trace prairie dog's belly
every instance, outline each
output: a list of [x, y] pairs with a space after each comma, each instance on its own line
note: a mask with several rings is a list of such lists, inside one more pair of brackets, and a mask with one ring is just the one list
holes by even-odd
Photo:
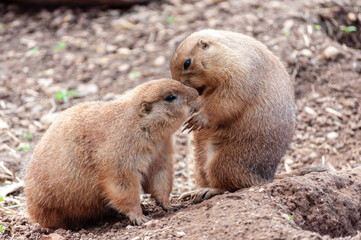
[[215, 149], [216, 151], [214, 144], [208, 139], [206, 143], [206, 160], [205, 164], [206, 166], [210, 164], [213, 160], [215, 156]]

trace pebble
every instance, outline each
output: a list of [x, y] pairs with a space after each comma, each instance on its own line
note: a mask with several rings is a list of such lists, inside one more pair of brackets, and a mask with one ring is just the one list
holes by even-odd
[[347, 17], [350, 21], [355, 22], [357, 19], [357, 17], [355, 13], [351, 12], [350, 11], [347, 15]]
[[0, 129], [8, 129], [9, 127], [9, 126], [4, 120], [0, 119]]
[[304, 111], [308, 114], [314, 117], [317, 117], [317, 113], [313, 108], [306, 106], [305, 108], [304, 106]]
[[39, 78], [37, 81], [38, 83], [41, 87], [46, 88], [50, 86], [53, 82], [53, 79], [51, 78]]
[[93, 84], [80, 84], [77, 89], [78, 91], [77, 96], [80, 97], [84, 97], [93, 94], [97, 93], [99, 91], [99, 87], [97, 85]]
[[300, 51], [300, 54], [303, 56], [308, 57], [312, 57], [313, 55], [312, 51], [308, 49], [304, 49]]
[[117, 48], [117, 53], [121, 55], [126, 55], [124, 56], [129, 55], [131, 54], [131, 50], [128, 48], [119, 48], [118, 50]]
[[333, 46], [328, 46], [327, 48], [323, 50], [323, 56], [326, 57], [324, 58], [328, 60], [330, 59], [334, 59], [339, 53], [340, 55], [340, 50], [337, 48]]
[[150, 220], [152, 221], [149, 221], [145, 223], [144, 222], [144, 226], [151, 227], [151, 228], [156, 226], [156, 224], [155, 220]]
[[285, 21], [283, 25], [283, 29], [284, 33], [286, 31], [290, 31], [294, 24], [294, 21], [291, 19], [289, 19]]
[[156, 58], [153, 63], [154, 66], [160, 66], [165, 64], [166, 60], [164, 56], [160, 56]]
[[132, 229], [135, 227], [131, 225], [127, 225], [126, 228], [127, 230]]
[[108, 53], [115, 52], [116, 51], [118, 47], [114, 45], [110, 44], [106, 46], [106, 50]]
[[49, 113], [42, 116], [39, 121], [40, 121], [41, 124], [48, 126], [53, 122], [54, 122], [56, 118], [60, 115], [61, 112], [56, 112], [52, 113]]
[[338, 138], [339, 134], [336, 132], [331, 132], [327, 134], [327, 138], [331, 140], [334, 139]]
[[138, 236], [135, 237], [130, 240], [140, 240], [142, 239]]
[[43, 235], [40, 240], [61, 240], [65, 239], [65, 238], [56, 233], [52, 233], [48, 235]]
[[342, 114], [339, 112], [331, 108], [325, 108], [325, 111], [331, 114], [340, 118], [342, 118]]
[[124, 64], [118, 67], [118, 71], [123, 72], [124, 72], [128, 71], [131, 67], [131, 65], [129, 64]]

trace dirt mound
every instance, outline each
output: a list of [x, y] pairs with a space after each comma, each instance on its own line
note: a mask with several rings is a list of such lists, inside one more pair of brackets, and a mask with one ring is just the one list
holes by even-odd
[[293, 217], [295, 223], [303, 229], [320, 233], [322, 235], [329, 235], [332, 237], [343, 237], [356, 234], [358, 230], [361, 230], [361, 200], [360, 196], [361, 190], [360, 178], [361, 168], [350, 172], [340, 174], [338, 173], [321, 174], [313, 173], [304, 178], [292, 178], [278, 183], [276, 182], [266, 187], [266, 191], [270, 193], [278, 202], [284, 205]]
[[[186, 239], [305, 239], [328, 239], [332, 237], [348, 237], [348, 239], [360, 239], [361, 217], [360, 213], [361, 205], [360, 197], [361, 187], [361, 168], [352, 170], [329, 173], [313, 173], [305, 176], [282, 179], [267, 185], [245, 189], [215, 197], [198, 205], [190, 205], [186, 201], [184, 208], [175, 213], [165, 213], [157, 207], [153, 201], [146, 202], [147, 215], [154, 219], [142, 226], [129, 226], [125, 227], [128, 222], [124, 218], [118, 219], [108, 219], [98, 226], [75, 231], [59, 229], [54, 233], [69, 239], [171, 239], [184, 237]], [[15, 236], [25, 236], [30, 239], [38, 239], [43, 235], [49, 235], [37, 225], [30, 226], [23, 217], [5, 218], [2, 222], [5, 226], [17, 226], [11, 230], [16, 232]], [[10, 239], [10, 230], [3, 235]]]

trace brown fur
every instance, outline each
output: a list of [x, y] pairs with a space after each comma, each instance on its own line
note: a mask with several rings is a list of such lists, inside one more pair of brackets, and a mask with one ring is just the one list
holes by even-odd
[[[189, 36], [180, 44], [173, 57], [171, 64], [172, 77], [186, 85], [197, 89], [200, 93], [199, 102], [199, 111], [188, 122], [188, 128], [194, 130], [195, 170], [196, 185], [209, 190], [198, 190], [192, 193], [198, 201], [226, 191], [231, 191], [242, 188], [265, 183], [272, 181], [281, 157], [285, 154], [294, 133], [295, 119], [295, 105], [293, 84], [281, 62], [263, 44], [252, 38], [238, 33], [213, 30], [202, 30]], [[191, 59], [191, 63], [187, 70], [183, 69], [186, 59]]]
[[[163, 208], [168, 210], [172, 209], [169, 199], [173, 181], [172, 135], [181, 125], [188, 116], [191, 109], [196, 103], [198, 94], [195, 90], [170, 79], [162, 79], [148, 82], [128, 92], [118, 100], [107, 102], [91, 102], [79, 104], [66, 110], [50, 127], [44, 135], [35, 150], [26, 170], [25, 187], [25, 192], [27, 199], [27, 211], [31, 221], [39, 223], [43, 227], [72, 227], [98, 219], [111, 211], [110, 206], [118, 211], [127, 215], [134, 224], [140, 224], [146, 221], [141, 208], [139, 195], [142, 187], [145, 193], [150, 193]], [[176, 96], [175, 101], [166, 101], [165, 98], [170, 95]]]

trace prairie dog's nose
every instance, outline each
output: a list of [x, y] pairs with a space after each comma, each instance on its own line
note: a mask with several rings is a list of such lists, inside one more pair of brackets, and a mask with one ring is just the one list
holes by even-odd
[[193, 88], [189, 87], [187, 87], [188, 94], [187, 95], [187, 103], [190, 105], [195, 105], [195, 104], [197, 101], [199, 95], [198, 94], [197, 90]]

